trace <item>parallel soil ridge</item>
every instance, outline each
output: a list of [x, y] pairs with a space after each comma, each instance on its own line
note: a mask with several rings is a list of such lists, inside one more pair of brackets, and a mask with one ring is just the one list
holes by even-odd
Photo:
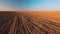
[[[10, 12], [4, 11], [6, 12], [0, 12], [0, 34], [60, 34], [60, 24], [58, 22], [47, 19], [41, 15], [36, 14], [38, 13], [28, 12], [12, 12], [8, 11]], [[41, 14], [40, 12], [39, 14]]]

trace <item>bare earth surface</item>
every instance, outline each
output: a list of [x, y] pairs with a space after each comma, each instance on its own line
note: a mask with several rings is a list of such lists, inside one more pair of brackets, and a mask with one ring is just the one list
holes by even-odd
[[4, 12], [0, 11], [0, 34], [60, 34], [60, 12], [23, 12], [11, 11], [7, 12], [9, 11], [2, 11]]

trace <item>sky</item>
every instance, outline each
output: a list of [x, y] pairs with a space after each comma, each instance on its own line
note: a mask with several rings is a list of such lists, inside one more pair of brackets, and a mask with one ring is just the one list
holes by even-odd
[[5, 10], [40, 10], [45, 11], [43, 10], [50, 11], [56, 11], [56, 10], [60, 11], [60, 0], [0, 0], [0, 11]]

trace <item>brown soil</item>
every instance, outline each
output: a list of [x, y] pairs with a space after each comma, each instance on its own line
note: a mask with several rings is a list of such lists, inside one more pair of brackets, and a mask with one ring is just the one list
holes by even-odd
[[17, 12], [13, 11], [8, 11], [10, 12], [6, 11], [4, 11], [2, 12], [1, 10], [0, 15], [0, 34], [60, 34], [60, 12], [18, 12], [16, 11]]

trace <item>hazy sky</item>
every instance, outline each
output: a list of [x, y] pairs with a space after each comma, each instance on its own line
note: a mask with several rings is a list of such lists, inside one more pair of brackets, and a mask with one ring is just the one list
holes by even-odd
[[0, 10], [8, 10], [6, 9], [11, 10], [18, 10], [16, 9], [22, 10], [20, 9], [25, 10], [60, 10], [60, 0], [0, 0]]

